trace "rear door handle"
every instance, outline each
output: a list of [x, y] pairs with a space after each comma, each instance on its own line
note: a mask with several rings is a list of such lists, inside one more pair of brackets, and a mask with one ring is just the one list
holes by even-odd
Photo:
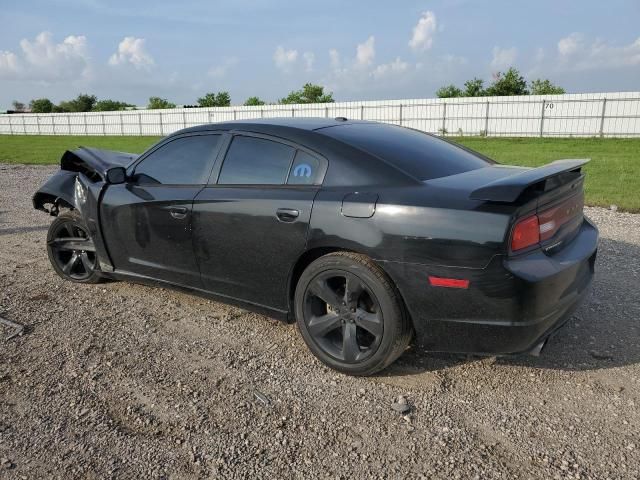
[[283, 222], [292, 222], [296, 220], [300, 213], [298, 209], [282, 208], [278, 208], [276, 214], [279, 220]]
[[173, 206], [169, 208], [170, 215], [174, 218], [177, 219], [184, 219], [186, 216], [188, 209], [185, 207], [177, 206]]

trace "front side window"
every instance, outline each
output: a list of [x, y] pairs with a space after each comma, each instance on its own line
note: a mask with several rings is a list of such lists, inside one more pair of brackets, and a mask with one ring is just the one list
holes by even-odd
[[295, 149], [283, 144], [265, 139], [245, 136], [235, 136], [227, 153], [219, 175], [218, 184], [251, 184], [280, 185], [285, 184]]
[[134, 179], [140, 184], [197, 185], [206, 183], [208, 179], [212, 162], [216, 153], [220, 135], [200, 135], [179, 138], [168, 143], [153, 152], [135, 167]]

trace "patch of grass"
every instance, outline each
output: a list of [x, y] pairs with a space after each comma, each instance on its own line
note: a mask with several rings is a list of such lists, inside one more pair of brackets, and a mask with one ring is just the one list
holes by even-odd
[[505, 164], [535, 167], [543, 165], [559, 159], [578, 158], [590, 158], [591, 162], [585, 166], [586, 177], [585, 190], [587, 204], [608, 207], [613, 204], [626, 211], [640, 212], [640, 139], [564, 138], [560, 139], [544, 138], [501, 138], [457, 137], [452, 140]]
[[[478, 151], [504, 164], [536, 167], [562, 158], [592, 158], [591, 162], [586, 166], [586, 200], [589, 205], [609, 206], [614, 203], [622, 210], [640, 212], [640, 139], [554, 138], [503, 138], [457, 137], [452, 140]], [[157, 141], [160, 137], [118, 136], [10, 136], [0, 135], [0, 163], [45, 164], [56, 164], [65, 150], [75, 148], [80, 145], [137, 153], [141, 152]]]
[[57, 164], [65, 150], [73, 150], [80, 146], [84, 146], [135, 153], [140, 153], [159, 140], [160, 137], [150, 136], [46, 136], [18, 135], [14, 136], [0, 135], [0, 163], [35, 164]]

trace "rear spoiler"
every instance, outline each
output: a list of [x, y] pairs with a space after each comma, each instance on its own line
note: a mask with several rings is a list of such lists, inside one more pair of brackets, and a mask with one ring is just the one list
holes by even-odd
[[527, 188], [553, 177], [569, 172], [579, 173], [581, 169], [591, 159], [565, 159], [563, 160], [558, 160], [544, 166], [527, 170], [517, 170], [513, 175], [495, 180], [471, 192], [470, 199], [479, 200], [499, 202], [514, 202]]

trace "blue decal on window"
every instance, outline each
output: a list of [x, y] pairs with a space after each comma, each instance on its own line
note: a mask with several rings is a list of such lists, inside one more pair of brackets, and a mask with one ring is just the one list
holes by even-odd
[[312, 172], [312, 168], [309, 164], [303, 163], [301, 163], [294, 168], [293, 172], [294, 176], [299, 177], [310, 177]]

